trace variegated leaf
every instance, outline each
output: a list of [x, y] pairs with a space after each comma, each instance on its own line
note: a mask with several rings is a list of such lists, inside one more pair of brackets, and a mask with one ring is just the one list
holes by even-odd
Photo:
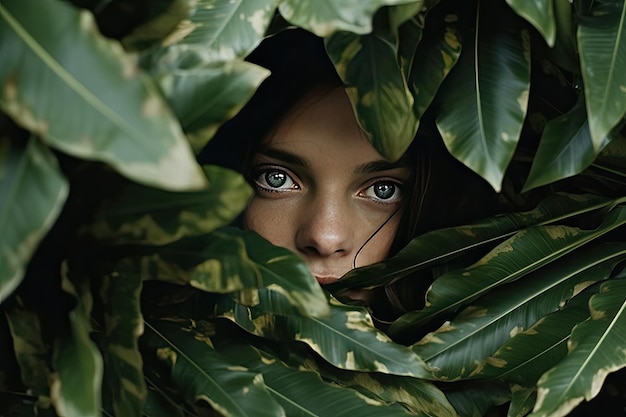
[[546, 42], [550, 47], [554, 46], [556, 35], [556, 25], [553, 7], [553, 0], [505, 0], [516, 12], [518, 14], [530, 22], [541, 34], [544, 38]]

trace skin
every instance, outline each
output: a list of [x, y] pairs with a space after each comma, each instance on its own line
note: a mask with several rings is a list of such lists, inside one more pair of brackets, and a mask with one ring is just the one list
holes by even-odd
[[348, 98], [342, 87], [331, 90], [317, 91], [302, 99], [281, 121], [265, 141], [262, 148], [251, 160], [251, 178], [256, 191], [244, 215], [244, 227], [257, 232], [275, 245], [285, 247], [300, 255], [320, 284], [333, 282], [355, 267], [369, 265], [387, 257], [396, 233], [401, 215], [402, 187], [410, 175], [408, 167], [386, 161], [371, 145], [357, 124]]

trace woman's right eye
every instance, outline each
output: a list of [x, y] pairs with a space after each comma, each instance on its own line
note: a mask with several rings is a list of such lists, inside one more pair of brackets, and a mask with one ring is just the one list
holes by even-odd
[[300, 187], [291, 177], [286, 171], [277, 169], [268, 169], [259, 172], [255, 175], [254, 180], [257, 186], [264, 190], [271, 191], [279, 191], [300, 189]]

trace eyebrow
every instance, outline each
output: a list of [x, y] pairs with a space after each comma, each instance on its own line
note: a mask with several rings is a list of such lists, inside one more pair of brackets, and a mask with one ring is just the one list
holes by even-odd
[[[305, 167], [305, 168], [310, 166], [309, 162], [304, 158], [290, 152], [271, 147], [263, 147], [259, 152], [259, 154], [270, 158], [279, 160], [283, 162], [298, 166]], [[392, 170], [400, 168], [408, 168], [407, 164], [400, 160], [393, 162], [381, 159], [367, 162], [358, 166], [354, 171], [355, 173], [362, 174], [366, 174]]]

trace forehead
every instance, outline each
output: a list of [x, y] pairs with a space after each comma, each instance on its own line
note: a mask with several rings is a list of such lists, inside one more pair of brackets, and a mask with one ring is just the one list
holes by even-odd
[[281, 120], [264, 143], [267, 147], [289, 150], [297, 153], [307, 158], [323, 158], [330, 162], [334, 161], [347, 164], [351, 162], [358, 164], [365, 162], [384, 159], [369, 142], [366, 136], [359, 126], [348, 98], [342, 87], [331, 89], [318, 89], [301, 99]]

